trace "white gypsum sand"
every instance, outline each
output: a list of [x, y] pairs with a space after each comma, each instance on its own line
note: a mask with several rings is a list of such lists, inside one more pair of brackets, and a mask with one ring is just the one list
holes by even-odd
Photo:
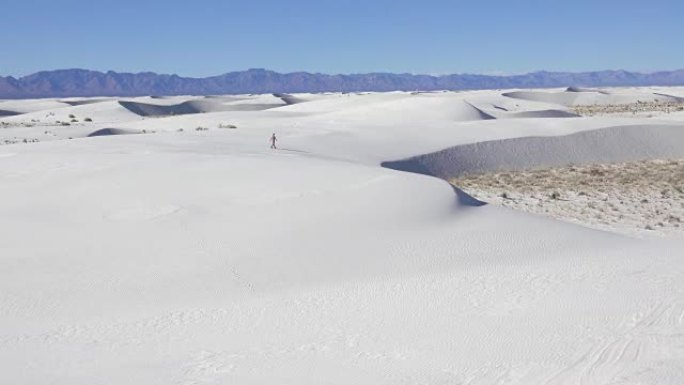
[[[19, 113], [0, 117], [0, 139], [16, 144], [0, 145], [0, 384], [374, 384], [674, 384], [684, 382], [684, 242], [672, 236], [646, 240], [491, 205], [482, 206], [441, 179], [480, 172], [684, 157], [684, 114], [674, 113], [654, 119], [573, 116], [570, 102], [618, 104], [682, 92], [661, 87], [652, 89], [475, 91], [469, 92], [324, 94], [89, 98], [0, 101], [0, 110]], [[268, 139], [275, 131], [279, 150], [269, 150]]]
[[684, 159], [672, 160], [649, 160], [620, 163], [537, 169], [533, 170], [465, 175], [450, 182], [480, 200], [520, 210], [549, 216], [601, 229], [639, 235], [667, 235], [684, 237]]

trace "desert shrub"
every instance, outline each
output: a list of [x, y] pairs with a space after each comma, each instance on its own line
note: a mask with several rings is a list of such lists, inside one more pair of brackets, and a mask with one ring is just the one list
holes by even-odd
[[83, 120], [86, 122], [92, 122], [92, 119], [88, 117], [87, 117]]
[[561, 195], [559, 192], [555, 191], [551, 194], [550, 198], [556, 200], [560, 199]]
[[194, 129], [197, 131], [206, 131], [210, 130], [206, 127], [199, 126]]
[[78, 120], [76, 119], [71, 119], [71, 122], [74, 123], [78, 122]]
[[70, 119], [74, 119], [75, 117], [75, 115], [73, 114], [69, 114], [69, 116], [68, 116]]
[[72, 125], [68, 122], [61, 122], [61, 125], [64, 126], [69, 126]]
[[219, 124], [219, 128], [230, 129], [236, 129], [237, 127], [236, 125], [230, 124]]

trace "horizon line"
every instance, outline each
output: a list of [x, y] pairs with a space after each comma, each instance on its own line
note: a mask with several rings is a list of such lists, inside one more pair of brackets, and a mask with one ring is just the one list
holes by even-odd
[[136, 75], [147, 74], [152, 74], [160, 76], [173, 76], [190, 79], [203, 79], [222, 76], [228, 74], [255, 71], [259, 71], [270, 72], [282, 75], [301, 74], [306, 74], [330, 76], [345, 76], [366, 75], [381, 74], [398, 75], [427, 76], [436, 78], [450, 76], [480, 76], [500, 78], [507, 77], [522, 76], [541, 73], [556, 74], [581, 74], [601, 72], [622, 72], [635, 74], [648, 75], [666, 72], [673, 72], [684, 71], [684, 68], [671, 69], [667, 70], [641, 71], [633, 71], [622, 69], [608, 69], [577, 71], [561, 71], [535, 70], [527, 72], [494, 74], [490, 73], [459, 72], [438, 74], [419, 73], [407, 72], [384, 72], [378, 71], [343, 73], [328, 73], [322, 72], [301, 70], [297, 71], [278, 71], [265, 68], [261, 68], [255, 67], [242, 70], [234, 70], [214, 75], [202, 76], [187, 76], [176, 73], [162, 73], [149, 70], [136, 72], [130, 71], [102, 70], [95, 70], [84, 68], [73, 67], [71, 68], [62, 68], [42, 70], [25, 75], [18, 76], [12, 75], [0, 75], [0, 78], [7, 78], [20, 79], [42, 73], [50, 72], [71, 71], [84, 71], [105, 74], [111, 73]]

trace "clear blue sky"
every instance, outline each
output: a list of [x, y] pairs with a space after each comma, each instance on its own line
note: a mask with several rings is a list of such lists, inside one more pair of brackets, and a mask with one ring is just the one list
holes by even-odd
[[605, 69], [623, 69], [641, 71], [684, 68], [684, 0], [567, 0], [563, 1], [501, 0], [478, 1], [338, 0], [252, 0], [157, 1], [133, 0], [104, 1], [94, 0], [3, 0], [0, 12], [0, 75], [22, 76], [39, 70], [78, 68], [137, 72], [150, 71], [188, 76], [206, 76], [250, 68], [267, 68], [282, 72], [303, 71], [331, 73], [398, 72], [438, 74], [451, 73], [518, 73], [539, 70], [579, 71]]

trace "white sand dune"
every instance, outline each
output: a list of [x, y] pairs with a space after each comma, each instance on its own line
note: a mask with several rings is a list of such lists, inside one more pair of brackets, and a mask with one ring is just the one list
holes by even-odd
[[595, 104], [602, 105], [635, 103], [639, 101], [644, 102], [651, 102], [655, 101], [666, 102], [678, 102], [679, 98], [658, 93], [629, 90], [615, 90], [610, 92], [603, 90], [587, 90], [572, 88], [564, 91], [517, 91], [507, 92], [503, 94], [504, 96], [517, 99], [527, 100], [560, 105], [568, 107], [578, 105], [590, 105]]
[[[432, 175], [447, 176], [466, 171], [633, 158], [682, 154], [684, 122], [676, 119], [566, 118], [487, 119], [485, 105], [499, 105], [511, 114], [564, 108], [500, 95], [500, 90], [475, 92], [291, 95], [307, 102], [288, 105], [275, 95], [240, 96], [241, 100], [189, 97], [126, 99], [74, 106], [56, 102], [16, 101], [11, 106], [32, 113], [1, 119], [0, 138], [46, 138], [38, 143], [0, 145], [0, 363], [1, 384], [374, 384], [676, 384], [684, 381], [684, 243], [677, 239], [642, 240], [491, 205], [481, 205], [439, 178], [380, 167], [383, 161], [409, 159]], [[154, 118], [131, 113], [118, 102], [135, 103], [136, 108], [168, 109], [199, 100], [222, 107], [207, 112]], [[25, 126], [47, 110], [59, 116], [92, 114], [93, 122], [65, 126]], [[282, 106], [264, 110], [221, 110], [234, 103]], [[87, 135], [104, 129], [103, 133], [143, 132], [147, 135]], [[268, 139], [275, 131], [280, 150], [269, 150]]]
[[179, 115], [223, 111], [259, 111], [281, 106], [283, 104], [219, 104], [197, 100], [193, 100], [174, 105], [159, 105], [128, 101], [119, 101], [120, 105], [132, 112], [138, 115], [148, 117], [155, 117]]
[[527, 99], [510, 97], [511, 92], [506, 92], [499, 94], [486, 93], [472, 96], [466, 93], [467, 99], [469, 103], [480, 110], [497, 119], [515, 119], [538, 118], [567, 118], [578, 117], [577, 114], [566, 106], [558, 104], [551, 103], [545, 97]]
[[54, 124], [58, 121], [63, 122], [68, 122], [71, 120], [70, 115], [75, 115], [80, 121], [88, 117], [92, 119], [96, 122], [112, 122], [131, 121], [140, 119], [139, 117], [124, 108], [120, 105], [118, 100], [110, 100], [108, 101], [100, 101], [92, 103], [83, 102], [79, 102], [72, 106], [65, 102], [56, 106], [50, 102], [44, 102], [46, 109], [41, 109], [22, 112], [22, 115], [4, 119], [1, 119], [8, 123], [41, 123], [41, 125]]
[[28, 99], [26, 100], [10, 100], [0, 101], [0, 109], [23, 113], [27, 113], [37, 111], [43, 111], [58, 108], [63, 108], [69, 105], [66, 104], [54, 99]]
[[336, 119], [337, 115], [341, 119], [354, 119], [359, 120], [368, 115], [383, 115], [385, 119], [396, 119], [400, 121], [422, 122], [438, 120], [443, 121], [477, 121], [494, 119], [494, 117], [471, 104], [463, 95], [454, 93], [440, 94], [430, 94], [422, 93], [416, 94], [400, 93], [387, 93], [389, 94], [340, 95], [311, 101], [279, 109], [285, 111], [312, 114], [326, 114], [327, 119]]
[[612, 163], [633, 160], [669, 158], [684, 158], [684, 128], [680, 125], [634, 125], [612, 127], [576, 133], [564, 136], [527, 137], [489, 141], [457, 146], [433, 153], [422, 155], [405, 160], [384, 162], [383, 165], [390, 168], [436, 176], [446, 179], [458, 177], [462, 175], [504, 170], [513, 171], [547, 167], [599, 163]]
[[237, 111], [260, 111], [304, 102], [306, 100], [285, 94], [275, 94], [271, 95], [259, 95], [255, 97], [237, 96], [179, 97], [149, 97], [149, 103], [140, 98], [132, 100], [119, 101], [119, 104], [128, 110], [140, 116], [149, 117], [157, 117], [181, 115], [214, 112]]
[[493, 118], [498, 119], [514, 119], [537, 118], [575, 118], [580, 116], [577, 114], [569, 111], [558, 109], [548, 109], [524, 111], [517, 111], [511, 112], [500, 106], [492, 105], [492, 109], [489, 110], [485, 109], [481, 109], [481, 111], [486, 111], [487, 114]]

